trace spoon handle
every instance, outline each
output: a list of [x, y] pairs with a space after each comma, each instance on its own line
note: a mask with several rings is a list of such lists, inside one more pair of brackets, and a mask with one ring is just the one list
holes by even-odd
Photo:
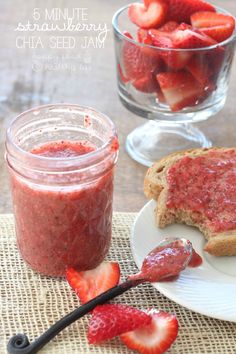
[[103, 304], [112, 299], [122, 294], [131, 288], [136, 286], [143, 282], [140, 279], [136, 281], [132, 280], [128, 280], [110, 289], [96, 297], [90, 301], [81, 306], [62, 318], [54, 324], [33, 342], [31, 343], [29, 342], [28, 337], [24, 334], [18, 334], [14, 336], [10, 339], [8, 343], [7, 348], [9, 354], [34, 354], [36, 353], [65, 328], [92, 310], [98, 305]]

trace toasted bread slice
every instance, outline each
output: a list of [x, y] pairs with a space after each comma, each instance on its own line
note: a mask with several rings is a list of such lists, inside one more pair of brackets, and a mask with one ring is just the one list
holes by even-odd
[[[161, 228], [173, 223], [182, 223], [193, 226], [198, 227], [208, 241], [205, 246], [204, 250], [213, 255], [218, 256], [231, 256], [236, 255], [236, 228], [232, 230], [232, 229], [222, 232], [214, 232], [207, 226], [207, 218], [203, 215], [199, 218], [199, 213], [197, 219], [194, 214], [194, 211], [181, 209], [182, 208], [175, 209], [167, 207], [168, 188], [167, 175], [170, 168], [179, 160], [186, 156], [193, 158], [200, 156], [208, 155], [210, 151], [219, 151], [223, 156], [225, 152], [233, 150], [236, 154], [236, 148], [221, 148], [216, 147], [208, 149], [193, 149], [174, 153], [162, 159], [149, 168], [145, 177], [144, 184], [144, 190], [145, 194], [149, 199], [153, 199], [157, 201], [157, 207], [155, 211], [157, 225]], [[236, 185], [235, 187], [235, 195], [236, 193]]]

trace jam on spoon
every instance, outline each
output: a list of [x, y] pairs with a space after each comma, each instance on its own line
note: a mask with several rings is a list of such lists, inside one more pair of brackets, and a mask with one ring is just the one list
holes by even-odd
[[177, 275], [187, 267], [192, 258], [193, 250], [191, 242], [185, 239], [170, 238], [164, 240], [153, 250], [145, 257], [141, 270], [138, 274], [130, 275], [126, 281], [106, 291], [73, 311], [58, 321], [39, 337], [34, 342], [30, 343], [27, 336], [23, 334], [18, 334], [14, 336], [9, 340], [7, 348], [9, 354], [32, 354], [36, 353], [65, 328], [92, 310], [98, 305], [103, 304], [130, 289], [144, 282], [157, 282]]
[[143, 279], [150, 282], [157, 282], [164, 279], [177, 276], [181, 271], [185, 269], [187, 265], [191, 262], [193, 251], [190, 241], [183, 239], [165, 239], [153, 250], [146, 256], [143, 262], [142, 267], [140, 272], [134, 275], [128, 276], [128, 280]]

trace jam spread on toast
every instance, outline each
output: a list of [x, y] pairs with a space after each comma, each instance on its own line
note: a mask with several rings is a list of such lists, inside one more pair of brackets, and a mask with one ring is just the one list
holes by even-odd
[[225, 151], [211, 151], [205, 155], [193, 157], [185, 156], [172, 165], [168, 172], [167, 177], [168, 188], [167, 207], [171, 209], [179, 209], [191, 212], [192, 221], [206, 225], [213, 232], [222, 232], [232, 230], [236, 228], [236, 152], [232, 149]]

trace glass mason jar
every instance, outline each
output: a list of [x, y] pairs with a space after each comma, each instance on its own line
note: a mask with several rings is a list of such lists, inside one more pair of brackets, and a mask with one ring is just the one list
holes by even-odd
[[118, 141], [115, 126], [108, 117], [90, 108], [76, 105], [57, 104], [38, 107], [20, 114], [11, 124], [7, 131], [6, 144], [6, 160], [9, 168], [18, 247], [23, 258], [32, 269], [48, 276], [63, 276], [67, 266], [75, 267], [80, 270], [92, 269], [101, 263], [109, 250], [112, 224], [113, 176], [114, 168], [118, 155]]

